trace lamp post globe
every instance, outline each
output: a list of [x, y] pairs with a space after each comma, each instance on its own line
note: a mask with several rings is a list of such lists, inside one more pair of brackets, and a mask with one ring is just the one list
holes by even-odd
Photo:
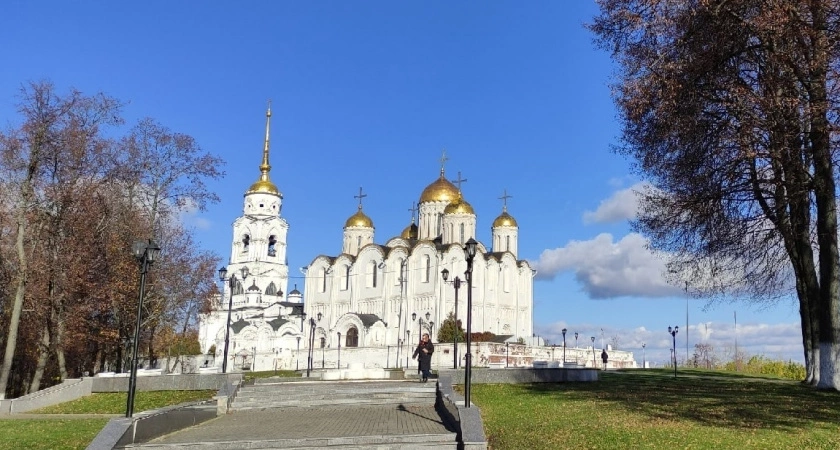
[[561, 330], [563, 337], [563, 366], [565, 366], [566, 358], [566, 336], [567, 330], [568, 329], [564, 328]]
[[140, 282], [138, 299], [137, 318], [134, 339], [132, 347], [132, 356], [127, 399], [126, 414], [126, 418], [131, 418], [133, 414], [137, 377], [138, 355], [140, 332], [140, 328], [142, 324], [142, 316], [143, 302], [145, 293], [146, 275], [150, 267], [157, 259], [161, 249], [152, 239], [133, 242], [132, 251], [139, 265], [140, 275]]
[[465, 407], [468, 408], [471, 406], [470, 396], [471, 392], [471, 364], [472, 360], [471, 349], [471, 338], [472, 294], [473, 264], [477, 249], [478, 242], [472, 237], [466, 243], [464, 248], [467, 265], [467, 269], [465, 273], [467, 284], [467, 318], [466, 341], [466, 356], [465, 379]]
[[674, 378], [678, 377], [677, 376], [677, 368], [676, 349], [676, 345], [675, 340], [678, 332], [679, 326], [672, 327], [668, 326], [668, 333], [671, 334], [673, 342], [672, 351], [673, 349]]

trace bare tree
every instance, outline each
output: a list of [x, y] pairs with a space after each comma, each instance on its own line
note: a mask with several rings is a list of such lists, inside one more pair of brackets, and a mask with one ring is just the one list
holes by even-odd
[[826, 0], [793, 2], [781, 0], [706, 0], [686, 3], [674, 0], [598, 0], [602, 12], [591, 26], [602, 46], [611, 52], [621, 69], [613, 89], [623, 122], [623, 142], [617, 151], [634, 159], [638, 171], [656, 187], [644, 193], [642, 211], [635, 227], [649, 237], [653, 248], [674, 253], [677, 259], [672, 266], [686, 277], [702, 276], [705, 282], [691, 287], [707, 297], [723, 294], [770, 300], [794, 291], [799, 300], [808, 381], [820, 388], [840, 388], [840, 300], [840, 264], [836, 201], [838, 84], [838, 2]]

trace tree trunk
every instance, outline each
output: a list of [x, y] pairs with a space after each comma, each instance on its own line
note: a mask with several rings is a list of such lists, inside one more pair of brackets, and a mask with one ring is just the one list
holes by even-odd
[[100, 372], [102, 365], [102, 361], [104, 352], [102, 350], [102, 345], [98, 341], [95, 345], [96, 350], [94, 351], [95, 355], [93, 360], [93, 364], [92, 371], [90, 374], [92, 376]]
[[29, 388], [28, 393], [36, 392], [40, 389], [40, 385], [49, 354], [50, 346], [50, 342], [49, 331], [47, 327], [44, 327], [41, 340], [39, 344], [39, 356], [35, 372]]
[[[16, 291], [8, 331], [3, 363], [0, 369], [0, 399], [4, 399], [10, 374], [16, 347], [18, 330], [23, 302], [26, 289], [28, 268], [27, 265], [27, 258], [24, 245], [28, 222], [26, 216], [26, 202], [29, 196], [24, 194], [22, 202], [18, 210], [17, 227], [16, 249], [18, 260], [18, 271]], [[30, 165], [30, 174], [34, 171], [34, 167]], [[28, 181], [23, 190], [28, 191]]]

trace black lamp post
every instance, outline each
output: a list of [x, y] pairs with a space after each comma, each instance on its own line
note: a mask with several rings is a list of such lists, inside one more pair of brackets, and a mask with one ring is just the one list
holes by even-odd
[[338, 338], [338, 343], [337, 362], [337, 369], [340, 369], [340, 360], [341, 340], [341, 332], [337, 332]]
[[678, 326], [673, 327], [673, 330], [669, 325], [668, 330], [669, 334], [671, 334], [673, 341], [673, 355], [674, 373], [675, 379], [677, 376], [677, 370], [676, 349], [675, 338], [678, 332]]
[[[310, 318], [310, 329], [309, 344], [307, 366], [307, 378], [309, 378], [311, 372], [314, 368], [314, 357], [313, 357], [315, 337], [316, 322], [315, 318]], [[322, 314], [320, 312], [316, 315], [319, 323], [323, 315]], [[322, 363], [322, 369], [323, 367], [323, 361]]]
[[565, 366], [566, 358], [566, 337], [567, 329], [565, 328], [561, 330], [563, 337], [563, 366]]
[[575, 347], [576, 351], [575, 356], [575, 364], [577, 365], [579, 360], [578, 359], [578, 350], [577, 352], [578, 346], [578, 341], [579, 333], [577, 332], [574, 333], [575, 339]]
[[646, 367], [646, 344], [644, 343], [642, 344], [643, 352], [643, 369], [647, 368]]
[[465, 249], [465, 254], [467, 265], [467, 269], [465, 273], [467, 284], [467, 318], [466, 341], [467, 353], [466, 353], [465, 382], [465, 407], [470, 408], [471, 378], [471, 329], [472, 295], [472, 288], [473, 262], [476, 254], [477, 242], [472, 237], [466, 242]]
[[593, 336], [592, 335], [591, 339], [593, 351], [593, 368], [597, 368], [596, 356], [595, 351], [594, 345], [595, 337]]
[[296, 371], [299, 370], [299, 349], [301, 336], [297, 336], [296, 338], [297, 342], [296, 359]]
[[[229, 336], [232, 307], [232, 303], [234, 288], [236, 285], [236, 279], [235, 275], [231, 274], [230, 278], [227, 278], [228, 271], [226, 267], [223, 267], [218, 270], [220, 281], [228, 279], [229, 289], [229, 301], [227, 318], [225, 332], [225, 337], [223, 357], [222, 372], [227, 374], [227, 368], [229, 344]], [[246, 266], [241, 269], [243, 281], [247, 278], [249, 272]]]
[[[461, 280], [457, 275], [452, 282], [455, 291], [454, 310], [454, 327], [455, 329], [453, 335], [453, 369], [457, 369], [458, 365], [457, 346], [459, 331], [457, 316], [458, 312], [458, 295], [461, 284]], [[444, 281], [447, 282], [449, 274], [448, 269], [443, 269], [441, 273]]]
[[153, 240], [149, 239], [148, 241], [137, 241], [133, 244], [132, 249], [133, 253], [139, 264], [140, 276], [140, 282], [137, 314], [137, 318], [132, 351], [131, 372], [130, 372], [126, 412], [126, 417], [130, 419], [133, 415], [138, 361], [138, 350], [140, 334], [140, 329], [142, 321], [142, 311], [145, 289], [146, 274], [151, 266], [157, 258], [160, 252], [160, 248]]

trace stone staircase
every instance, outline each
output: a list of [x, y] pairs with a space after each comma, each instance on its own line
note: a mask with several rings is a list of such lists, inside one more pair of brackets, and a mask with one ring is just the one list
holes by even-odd
[[311, 383], [297, 382], [293, 383], [285, 382], [273, 383], [267, 382], [241, 387], [231, 408], [235, 411], [252, 409], [332, 406], [344, 405], [353, 406], [372, 405], [435, 406], [436, 388], [434, 383], [378, 381], [376, 382], [315, 382]]
[[145, 443], [123, 447], [147, 450], [203, 449], [329, 449], [333, 448], [352, 449], [458, 449], [457, 433], [444, 423], [435, 407], [437, 391], [435, 384], [404, 381], [273, 382], [268, 379], [241, 387], [231, 407], [232, 413], [190, 428]]

